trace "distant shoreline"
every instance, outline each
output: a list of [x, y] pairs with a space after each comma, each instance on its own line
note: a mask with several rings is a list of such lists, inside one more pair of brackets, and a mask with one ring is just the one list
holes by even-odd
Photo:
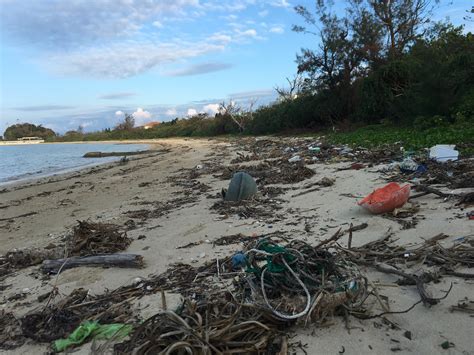
[[23, 142], [15, 141], [0, 141], [0, 146], [9, 146], [26, 145], [41, 144], [39, 145], [54, 144], [156, 144], [165, 139], [161, 138], [158, 138], [156, 139], [149, 139], [117, 140], [113, 140], [91, 141], [85, 141], [51, 142], [41, 142], [27, 141]]

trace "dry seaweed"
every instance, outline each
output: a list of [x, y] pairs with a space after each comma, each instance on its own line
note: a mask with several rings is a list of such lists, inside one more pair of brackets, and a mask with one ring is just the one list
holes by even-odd
[[244, 171], [256, 179], [257, 182], [264, 185], [269, 184], [291, 184], [299, 182], [311, 177], [315, 174], [313, 170], [305, 166], [303, 162], [291, 163], [284, 159], [273, 161], [263, 161], [256, 165], [232, 165], [224, 169], [224, 171], [219, 175], [214, 176], [224, 180], [230, 179], [236, 172]]
[[10, 350], [18, 347], [23, 345], [26, 339], [23, 334], [20, 321], [16, 319], [12, 313], [6, 313], [3, 310], [0, 314], [0, 349], [5, 350]]
[[[390, 241], [391, 234], [388, 234], [382, 238], [359, 247], [350, 249], [339, 246], [337, 248], [347, 254], [347, 259], [351, 260], [355, 264], [372, 267], [381, 272], [396, 275], [401, 277], [397, 284], [412, 285], [416, 285], [422, 301], [426, 305], [433, 305], [438, 303], [440, 299], [443, 299], [446, 295], [440, 298], [434, 298], [428, 295], [425, 289], [425, 284], [432, 281], [438, 281], [441, 275], [455, 275], [459, 277], [470, 278], [474, 277], [472, 274], [454, 273], [454, 269], [459, 266], [463, 266], [470, 267], [474, 266], [474, 254], [473, 250], [474, 242], [472, 238], [465, 238], [449, 247], [442, 246], [439, 242], [449, 237], [444, 234], [437, 235], [427, 240], [417, 247], [408, 249], [404, 246], [396, 245]], [[415, 263], [421, 263], [429, 267], [437, 267], [437, 271], [431, 272], [424, 270], [416, 274], [412, 274], [404, 271], [396, 265], [409, 265]]]
[[94, 296], [89, 295], [88, 291], [83, 289], [76, 289], [70, 295], [54, 304], [51, 303], [54, 296], [50, 298], [46, 306], [40, 311], [27, 314], [21, 320], [21, 325], [24, 336], [39, 342], [48, 342], [67, 336], [84, 320], [96, 320], [102, 323], [124, 322], [132, 318], [131, 307], [127, 299], [122, 299], [111, 296], [106, 297]]
[[181, 208], [189, 204], [197, 201], [197, 196], [183, 196], [164, 202], [151, 202], [153, 209], [149, 210], [144, 209], [128, 211], [124, 213], [127, 217], [137, 219], [144, 221], [150, 219], [159, 218], [169, 213], [174, 210]]
[[206, 300], [196, 302], [187, 298], [178, 312], [164, 310], [148, 319], [134, 331], [129, 340], [114, 346], [114, 354], [127, 354], [131, 353], [140, 354], [162, 353], [217, 354], [224, 353], [243, 354], [254, 353], [277, 354], [286, 346], [286, 336], [280, 333], [276, 327], [263, 321], [262, 317], [254, 307], [242, 304], [234, 299], [230, 293], [222, 293]]
[[68, 241], [69, 255], [76, 256], [83, 256], [101, 254], [110, 254], [125, 250], [129, 246], [133, 239], [127, 237], [126, 232], [121, 231], [119, 226], [113, 224], [97, 223], [93, 223], [86, 221], [78, 221], [78, 225], [75, 226], [72, 234]]
[[237, 215], [242, 218], [252, 218], [259, 219], [274, 220], [283, 218], [276, 213], [276, 211], [282, 208], [277, 199], [269, 200], [257, 197], [251, 200], [247, 200], [237, 201], [238, 202], [220, 200], [215, 203], [209, 208], [225, 218], [227, 218], [233, 215]]

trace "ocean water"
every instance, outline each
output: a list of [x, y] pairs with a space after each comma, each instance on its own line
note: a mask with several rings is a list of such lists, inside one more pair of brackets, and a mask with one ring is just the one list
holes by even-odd
[[94, 151], [109, 152], [118, 151], [125, 152], [145, 150], [149, 147], [145, 144], [121, 144], [103, 143], [65, 144], [58, 143], [54, 144], [36, 144], [5, 146], [0, 146], [0, 186], [15, 181], [44, 176], [46, 176], [69, 171], [83, 167], [119, 160], [121, 157], [91, 158], [82, 158], [85, 153]]

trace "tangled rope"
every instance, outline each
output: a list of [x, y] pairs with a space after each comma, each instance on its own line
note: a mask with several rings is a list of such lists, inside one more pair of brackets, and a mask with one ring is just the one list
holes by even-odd
[[[335, 256], [325, 249], [317, 249], [302, 241], [293, 241], [285, 246], [277, 245], [269, 239], [260, 239], [257, 244], [245, 252], [247, 265], [247, 281], [254, 293], [258, 290], [265, 306], [278, 318], [285, 321], [296, 320], [306, 316], [307, 319], [313, 315], [321, 319], [320, 308], [324, 305], [324, 312], [333, 311], [339, 306], [350, 308], [366, 294], [367, 284], [357, 268], [352, 264]], [[285, 312], [272, 305], [272, 300], [277, 303], [279, 307], [284, 308]], [[258, 297], [254, 297], [254, 303], [259, 303]], [[255, 284], [257, 279], [260, 284], [258, 288]]]

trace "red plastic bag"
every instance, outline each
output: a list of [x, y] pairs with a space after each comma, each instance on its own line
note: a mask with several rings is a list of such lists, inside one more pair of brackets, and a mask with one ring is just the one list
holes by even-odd
[[409, 197], [410, 193], [410, 185], [406, 185], [402, 187], [396, 183], [392, 182], [381, 188], [377, 189], [367, 196], [357, 204], [365, 208], [375, 214], [385, 213], [393, 211], [394, 209], [402, 207], [407, 201]]

